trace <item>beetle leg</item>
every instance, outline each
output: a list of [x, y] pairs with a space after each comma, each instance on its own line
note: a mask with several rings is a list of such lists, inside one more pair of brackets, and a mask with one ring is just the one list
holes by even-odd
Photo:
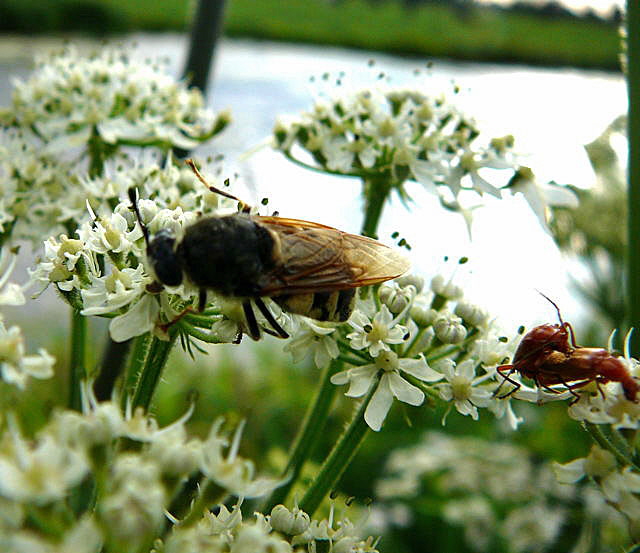
[[272, 327], [274, 329], [278, 336], [285, 339], [289, 337], [289, 335], [279, 324], [275, 319], [270, 311], [266, 306], [261, 298], [255, 298], [255, 303], [258, 308], [267, 321]]
[[257, 322], [256, 318], [249, 300], [245, 300], [242, 305], [248, 328], [248, 333], [250, 337], [254, 340], [259, 340], [260, 336], [260, 329]]
[[579, 347], [576, 342], [575, 335], [573, 328], [571, 324], [567, 322], [564, 322], [563, 325], [568, 331], [571, 339], [571, 343], [574, 349]]
[[[514, 393], [521, 388], [521, 384], [518, 382], [510, 378], [510, 377], [516, 370], [513, 365], [504, 365], [497, 367], [496, 371], [503, 377], [503, 380], [498, 387], [493, 393], [493, 397], [497, 397], [499, 399], [503, 399], [510, 396]], [[502, 387], [507, 381], [515, 387], [506, 393], [502, 395], [497, 395]]]

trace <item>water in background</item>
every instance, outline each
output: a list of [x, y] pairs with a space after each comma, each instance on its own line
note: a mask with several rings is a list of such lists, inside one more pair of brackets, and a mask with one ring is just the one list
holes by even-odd
[[[212, 143], [213, 149], [225, 153], [225, 173], [238, 173], [247, 190], [239, 193], [251, 203], [268, 196], [270, 210], [278, 210], [281, 215], [317, 221], [357, 233], [362, 219], [358, 181], [319, 175], [295, 166], [268, 148], [260, 149], [244, 160], [238, 157], [264, 141], [278, 117], [310, 108], [313, 99], [341, 74], [344, 89], [376, 86], [376, 76], [382, 72], [396, 85], [419, 86], [426, 91], [451, 90], [453, 82], [462, 89], [457, 99], [467, 113], [475, 117], [481, 130], [492, 136], [515, 134], [517, 150], [525, 155], [523, 163], [532, 167], [542, 179], [588, 187], [594, 179], [583, 145], [595, 139], [615, 117], [626, 111], [625, 80], [618, 74], [560, 68], [549, 69], [434, 60], [427, 70], [427, 60], [399, 58], [376, 53], [265, 42], [224, 40], [219, 45], [208, 102], [215, 109], [231, 108], [234, 124]], [[458, 268], [456, 274], [469, 297], [499, 317], [506, 331], [512, 331], [518, 326], [555, 320], [555, 310], [535, 292], [540, 289], [558, 302], [568, 320], [575, 319], [581, 311], [568, 292], [567, 266], [550, 237], [542, 230], [521, 196], [500, 201], [489, 199], [486, 207], [475, 210], [472, 241], [461, 216], [444, 212], [433, 197], [417, 185], [407, 187], [415, 201], [409, 212], [396, 200], [384, 214], [379, 238], [390, 243], [391, 232], [398, 231], [413, 247], [410, 254], [415, 270], [429, 279], [437, 272], [451, 273], [459, 257], [468, 256], [471, 262]], [[135, 35], [126, 40], [138, 43], [136, 56], [168, 56], [172, 73], [180, 75], [187, 43], [183, 35]], [[10, 91], [6, 74], [25, 76], [29, 71], [23, 59], [16, 63], [5, 59], [0, 60], [0, 103], [7, 105]], [[211, 153], [211, 147], [195, 153], [204, 156]], [[325, 72], [332, 76], [326, 83], [320, 78]]]

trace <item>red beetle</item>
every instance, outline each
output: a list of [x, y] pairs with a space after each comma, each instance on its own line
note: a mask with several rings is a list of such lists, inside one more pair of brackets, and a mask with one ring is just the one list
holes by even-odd
[[[631, 401], [636, 401], [640, 386], [637, 381], [629, 372], [624, 362], [606, 349], [581, 347], [577, 346], [572, 326], [567, 322], [563, 322], [558, 305], [542, 294], [556, 308], [560, 324], [546, 324], [535, 327], [523, 337], [515, 353], [512, 364], [499, 366], [497, 370], [504, 379], [496, 391], [495, 396], [506, 381], [514, 385], [513, 389], [499, 397], [504, 398], [516, 392], [522, 385], [509, 377], [515, 372], [534, 381], [535, 385], [550, 393], [558, 394], [568, 390], [574, 397], [572, 404], [580, 398], [575, 390], [595, 381], [601, 393], [600, 385], [611, 381], [621, 383], [626, 398]], [[555, 385], [562, 385], [562, 388], [551, 388]]]

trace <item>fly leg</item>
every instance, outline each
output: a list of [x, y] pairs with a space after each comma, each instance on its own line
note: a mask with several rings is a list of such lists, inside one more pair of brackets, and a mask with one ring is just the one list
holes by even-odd
[[251, 338], [256, 341], [260, 339], [260, 329], [257, 322], [253, 309], [249, 300], [247, 300], [242, 303], [242, 305], [248, 329], [248, 333]]
[[289, 335], [280, 325], [275, 319], [273, 315], [264, 303], [261, 298], [257, 298], [254, 300], [256, 305], [262, 314], [275, 331], [277, 336], [285, 339], [289, 337]]

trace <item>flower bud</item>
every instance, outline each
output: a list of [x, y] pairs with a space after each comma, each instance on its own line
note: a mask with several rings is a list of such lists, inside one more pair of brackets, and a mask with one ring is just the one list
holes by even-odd
[[270, 523], [273, 529], [284, 534], [293, 536], [301, 534], [308, 529], [310, 522], [310, 518], [308, 514], [296, 507], [290, 512], [285, 506], [280, 504], [275, 506], [271, 512]]
[[410, 316], [419, 327], [426, 327], [430, 325], [435, 321], [438, 316], [438, 312], [432, 308], [426, 307], [422, 305], [414, 304], [410, 310]]
[[378, 294], [381, 301], [392, 313], [397, 314], [401, 312], [406, 308], [410, 301], [410, 299], [405, 292], [396, 285], [382, 285], [379, 290]]
[[450, 281], [446, 282], [443, 275], [436, 275], [431, 282], [431, 288], [434, 293], [447, 299], [452, 300], [458, 299], [462, 297], [463, 291], [461, 287], [455, 285]]
[[403, 288], [410, 285], [414, 286], [414, 287], [418, 293], [421, 292], [424, 287], [424, 278], [418, 275], [413, 274], [409, 274], [401, 277], [394, 281]]
[[454, 313], [463, 319], [468, 325], [475, 327], [481, 327], [485, 325], [489, 317], [488, 313], [479, 307], [475, 305], [465, 302], [459, 302], [455, 309]]
[[435, 321], [434, 326], [436, 336], [441, 342], [445, 343], [454, 344], [462, 342], [466, 338], [467, 332], [460, 319], [450, 313], [450, 317], [442, 316]]

